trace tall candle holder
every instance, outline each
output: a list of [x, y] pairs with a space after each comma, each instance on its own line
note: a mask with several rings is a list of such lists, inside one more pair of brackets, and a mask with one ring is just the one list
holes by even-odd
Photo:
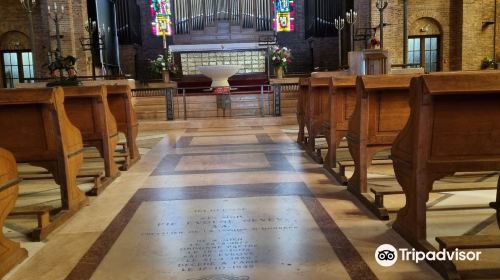
[[[55, 52], [55, 60], [49, 64], [49, 69], [51, 72], [52, 77], [60, 79], [58, 80], [47, 84], [48, 87], [59, 86], [75, 86], [80, 84], [77, 78], [77, 73], [74, 67], [76, 60], [76, 58], [72, 56], [63, 57], [62, 53], [62, 49], [60, 29], [60, 22], [64, 19], [65, 11], [64, 5], [58, 7], [57, 3], [54, 3], [52, 10], [49, 4], [48, 9], [48, 14], [50, 19], [54, 22], [56, 30], [56, 36], [57, 48]], [[67, 79], [64, 75], [64, 71], [66, 71], [68, 75]]]
[[345, 20], [339, 16], [337, 20], [336, 18], [334, 21], [334, 25], [335, 27], [338, 31], [338, 40], [339, 58], [339, 68], [343, 67], [342, 66], [342, 30], [344, 29], [345, 25]]
[[92, 21], [89, 17], [89, 20], [86, 22], [85, 29], [88, 34], [88, 37], [84, 37], [80, 38], [80, 42], [84, 51], [90, 51], [91, 53], [92, 74], [93, 80], [96, 80], [96, 72], [95, 67], [96, 69], [95, 57], [98, 51], [102, 50], [104, 47], [104, 34], [98, 30], [97, 23], [96, 21]]
[[357, 21], [358, 20], [358, 16], [357, 12], [356, 12], [351, 9], [350, 11], [346, 12], [346, 20], [347, 22], [350, 26], [350, 41], [351, 51], [354, 51], [354, 25]]
[[383, 32], [384, 26], [384, 11], [388, 6], [388, 0], [376, 0], [376, 7], [379, 11], [380, 15], [380, 49], [383, 49], [384, 47], [383, 43], [384, 41], [384, 36]]

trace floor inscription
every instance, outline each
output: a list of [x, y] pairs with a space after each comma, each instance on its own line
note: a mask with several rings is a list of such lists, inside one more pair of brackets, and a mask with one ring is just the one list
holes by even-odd
[[113, 267], [120, 266], [131, 270], [132, 275], [146, 269], [149, 265], [146, 260], [164, 264], [161, 271], [153, 271], [149, 277], [161, 277], [165, 279], [208, 279], [215, 276], [240, 277], [251, 279], [263, 279], [264, 275], [275, 274], [280, 279], [303, 279], [307, 276], [322, 280], [322, 275], [331, 275], [331, 262], [336, 256], [305, 206], [298, 196], [283, 197], [236, 198], [222, 199], [205, 199], [186, 201], [145, 202], [139, 208], [129, 224], [96, 271], [93, 279], [105, 278]]

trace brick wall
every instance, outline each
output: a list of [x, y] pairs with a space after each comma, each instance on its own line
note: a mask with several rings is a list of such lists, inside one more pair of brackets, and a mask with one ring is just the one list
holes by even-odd
[[[484, 24], [484, 22], [500, 21], [500, 7], [494, 15], [495, 0], [408, 0], [409, 6], [408, 24], [410, 36], [428, 35], [436, 31], [431, 28], [428, 34], [419, 31], [424, 25], [437, 26], [441, 41], [441, 58], [440, 65], [442, 70], [470, 70], [479, 69], [483, 57], [494, 55], [494, 25]], [[47, 63], [47, 53], [56, 46], [54, 23], [47, 16], [47, 5], [53, 5], [54, 1], [60, 6], [65, 4], [66, 14], [61, 24], [63, 52], [66, 55], [72, 54], [78, 58], [77, 67], [80, 75], [87, 75], [91, 74], [89, 53], [82, 51], [79, 39], [85, 35], [84, 26], [87, 16], [87, 0], [39, 0], [33, 12], [36, 42], [38, 73], [44, 77], [48, 74], [43, 65]], [[293, 50], [294, 62], [289, 68], [289, 72], [309, 72], [312, 66], [332, 70], [338, 68], [338, 38], [311, 38], [305, 41], [305, 25], [304, 4], [306, 0], [296, 0], [296, 32], [278, 34], [279, 45], [288, 47]], [[163, 39], [152, 36], [150, 25], [152, 21], [148, 6], [150, 0], [136, 0], [141, 9], [143, 42], [141, 46], [123, 46], [121, 56], [124, 72], [133, 74], [137, 70], [139, 79], [150, 77], [149, 65], [146, 61], [161, 53]], [[391, 0], [385, 14], [385, 21], [388, 25], [384, 29], [384, 40], [386, 49], [390, 50], [392, 63], [402, 63], [403, 40], [402, 36], [403, 16], [403, 0]], [[0, 7], [0, 44], [4, 50], [10, 44], [1, 40], [8, 41], [13, 31], [17, 31], [29, 40], [29, 28], [25, 12], [18, 0], [2, 0]], [[375, 6], [375, 0], [347, 0], [347, 6], [352, 5], [359, 15], [358, 28], [379, 26], [379, 14]], [[345, 63], [349, 37], [345, 31], [343, 37], [344, 65]], [[496, 51], [500, 55], [500, 24], [497, 24]], [[359, 41], [354, 45], [356, 50], [363, 50], [365, 42]], [[24, 42], [23, 48], [31, 48], [29, 43]], [[314, 50], [311, 58], [311, 46]], [[137, 54], [137, 60], [132, 59]]]
[[[55, 32], [55, 26], [48, 17], [48, 5], [52, 6], [55, 1], [59, 6], [64, 5], [66, 13], [64, 18], [61, 23], [62, 45], [63, 55], [72, 55], [78, 58], [76, 67], [80, 75], [87, 75], [90, 71], [87, 54], [81, 50], [79, 38], [83, 36], [84, 28], [83, 24], [87, 16], [87, 0], [39, 0], [33, 10], [33, 16], [35, 35], [37, 71], [39, 76], [47, 76], [48, 74], [45, 65], [48, 61], [48, 53], [50, 49], [54, 50], [56, 47]], [[15, 31], [23, 33], [29, 39], [30, 34], [28, 21], [26, 12], [18, 0], [2, 0], [0, 7], [0, 39], [0, 44], [9, 46], [9, 42], [1, 42], [2, 38], [9, 41], [8, 33]], [[20, 46], [24, 49], [31, 49], [31, 42], [24, 46]], [[2, 50], [6, 50], [10, 48], [3, 47]], [[52, 35], [49, 39], [49, 34]]]
[[[482, 22], [495, 21], [494, 6], [495, 0], [408, 0], [409, 10], [408, 16], [409, 36], [423, 36], [433, 34], [432, 30], [425, 32], [420, 32], [421, 28], [433, 22], [439, 26], [441, 62], [440, 60], [441, 69], [445, 71], [456, 70], [475, 70], [480, 68], [481, 60], [486, 56], [493, 57], [494, 25], [484, 25]], [[390, 51], [392, 63], [402, 63], [403, 57], [402, 51], [403, 47], [402, 27], [403, 23], [403, 0], [391, 1], [384, 14], [386, 25], [384, 31], [384, 47]], [[379, 26], [379, 13], [375, 6], [375, 0], [357, 0], [364, 5], [367, 1], [371, 2], [371, 27]], [[497, 33], [496, 41], [500, 42], [500, 37]], [[498, 10], [496, 17], [500, 19], [500, 14]], [[377, 30], [377, 38], [379, 35], [379, 30]], [[500, 50], [498, 45], [496, 50]]]

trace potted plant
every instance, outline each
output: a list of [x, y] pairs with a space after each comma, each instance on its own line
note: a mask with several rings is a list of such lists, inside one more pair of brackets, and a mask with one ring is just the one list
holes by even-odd
[[286, 70], [288, 65], [292, 62], [292, 59], [291, 50], [285, 47], [281, 48], [278, 46], [276, 46], [270, 49], [270, 58], [275, 70], [276, 78], [280, 79], [284, 78], [283, 77], [284, 70]]
[[162, 74], [163, 81], [166, 83], [170, 82], [170, 74], [176, 74], [177, 70], [177, 68], [173, 60], [173, 56], [171, 52], [168, 52], [167, 55], [160, 54], [156, 59], [150, 61], [153, 72], [160, 74]]
[[481, 63], [481, 69], [494, 69], [496, 64], [495, 60], [489, 57], [484, 57]]

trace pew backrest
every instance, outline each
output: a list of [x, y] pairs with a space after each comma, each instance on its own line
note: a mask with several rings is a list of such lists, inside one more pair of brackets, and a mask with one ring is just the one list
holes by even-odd
[[66, 114], [64, 106], [64, 93], [62, 88], [42, 88], [38, 89], [0, 89], [0, 131], [2, 131], [2, 137], [0, 137], [0, 146], [5, 148], [12, 152], [18, 162], [51, 161], [56, 160], [59, 156], [69, 157], [81, 154], [82, 150], [82, 138], [80, 132], [70, 121]]
[[116, 121], [109, 108], [107, 97], [107, 90], [105, 86], [82, 86], [78, 87], [64, 87], [65, 99], [65, 108], [69, 118], [80, 130], [85, 141], [86, 140], [95, 140], [102, 139], [103, 135], [107, 137], [113, 137], [117, 136], [117, 126]]
[[440, 166], [452, 169], [456, 172], [465, 171], [500, 170], [500, 73], [488, 72], [459, 73], [436, 75], [426, 75], [412, 81], [412, 115], [408, 125], [413, 122], [414, 133], [421, 145], [425, 145], [424, 150], [429, 149], [423, 154], [430, 165]]
[[[355, 109], [361, 113], [356, 117], [368, 119], [357, 120], [353, 118], [353, 121], [358, 122], [362, 121], [366, 123], [366, 133], [367, 139], [370, 144], [391, 144], [401, 129], [405, 126], [410, 112], [409, 103], [410, 80], [417, 75], [381, 75], [377, 76], [361, 76], [357, 78], [357, 102], [356, 106], [361, 106]], [[362, 128], [360, 133], [364, 133]]]

